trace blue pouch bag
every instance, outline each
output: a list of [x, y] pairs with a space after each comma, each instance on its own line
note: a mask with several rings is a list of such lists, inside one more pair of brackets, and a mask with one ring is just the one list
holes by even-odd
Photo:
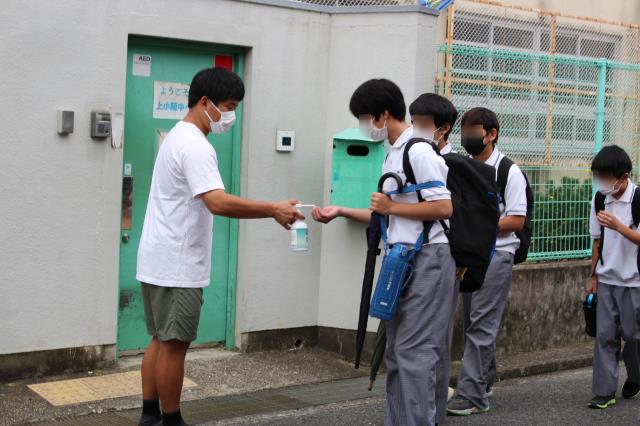
[[369, 314], [374, 317], [387, 321], [393, 318], [397, 309], [399, 299], [405, 287], [411, 276], [413, 269], [413, 260], [415, 256], [414, 250], [409, 250], [407, 246], [400, 244], [393, 246], [390, 250], [386, 249], [382, 264], [382, 266], [370, 306]]

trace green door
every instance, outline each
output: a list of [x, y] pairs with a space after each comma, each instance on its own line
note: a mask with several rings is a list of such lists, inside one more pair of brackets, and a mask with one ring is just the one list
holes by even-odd
[[[139, 282], [135, 280], [137, 252], [147, 204], [156, 152], [166, 134], [186, 113], [188, 86], [195, 73], [204, 68], [216, 65], [231, 69], [242, 77], [243, 67], [243, 53], [238, 49], [214, 45], [145, 38], [130, 38], [128, 46], [124, 135], [123, 196], [120, 242], [119, 301], [117, 346], [119, 351], [133, 351], [145, 348], [150, 340], [146, 330]], [[213, 242], [211, 283], [204, 291], [204, 302], [196, 344], [223, 342], [231, 349], [234, 345], [235, 293], [237, 249], [237, 221], [215, 216]], [[228, 192], [238, 194], [239, 182], [242, 106], [237, 110], [237, 121], [230, 132], [223, 135], [210, 135], [209, 139], [217, 153], [220, 172]]]

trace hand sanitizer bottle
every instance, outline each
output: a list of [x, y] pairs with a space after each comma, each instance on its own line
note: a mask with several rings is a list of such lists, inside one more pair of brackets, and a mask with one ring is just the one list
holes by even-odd
[[[291, 226], [291, 250], [297, 252], [308, 251], [309, 247], [308, 227], [305, 221], [298, 219]], [[308, 207], [316, 207], [313, 205], [307, 205], [300, 204], [296, 205], [297, 208]]]

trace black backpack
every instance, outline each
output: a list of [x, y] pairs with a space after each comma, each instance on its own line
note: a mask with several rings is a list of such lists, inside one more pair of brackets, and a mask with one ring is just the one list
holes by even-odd
[[[527, 258], [533, 230], [532, 215], [534, 204], [534, 197], [526, 173], [522, 172], [526, 182], [526, 191], [527, 211], [523, 228], [515, 233], [520, 241], [520, 246], [516, 251], [514, 257], [514, 264], [518, 264], [524, 262]], [[505, 194], [508, 177], [510, 169], [514, 162], [507, 157], [503, 157], [498, 167], [497, 176], [497, 180], [503, 202], [505, 202]]]
[[[638, 227], [640, 223], [640, 188], [636, 187], [631, 203], [633, 224]], [[601, 211], [605, 209], [605, 196], [599, 192], [597, 192], [594, 199], [594, 205], [596, 216]], [[605, 228], [601, 226], [600, 244], [598, 254], [598, 259], [603, 265], [603, 245], [605, 232]], [[638, 269], [640, 272], [640, 250], [638, 250], [638, 254], [637, 261]], [[594, 266], [593, 275], [595, 272], [595, 268]]]
[[[495, 168], [473, 159], [453, 152], [442, 156], [448, 166], [447, 187], [451, 193], [451, 199], [453, 207], [453, 215], [449, 221], [449, 227], [444, 221], [440, 222], [448, 238], [452, 254], [458, 267], [466, 267], [467, 271], [461, 283], [460, 291], [465, 292], [476, 291], [481, 287], [495, 248], [495, 243], [498, 232], [499, 211], [498, 198], [498, 187], [495, 180]], [[403, 167], [407, 180], [407, 184], [417, 184], [414, 172], [409, 160], [409, 150], [416, 143], [429, 143], [436, 153], [440, 155], [438, 148], [433, 142], [425, 139], [414, 138], [406, 143], [403, 155]], [[433, 222], [425, 222], [425, 234], [431, 226]], [[419, 200], [424, 201], [419, 191], [417, 191]]]

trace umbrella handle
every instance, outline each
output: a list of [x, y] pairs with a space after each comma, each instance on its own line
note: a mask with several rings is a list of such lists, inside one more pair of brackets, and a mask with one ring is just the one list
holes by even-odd
[[399, 191], [403, 188], [403, 184], [402, 180], [398, 174], [391, 172], [389, 172], [382, 175], [378, 182], [378, 192], [382, 194], [384, 182], [388, 179], [393, 179], [396, 181], [397, 187], [396, 189]]

